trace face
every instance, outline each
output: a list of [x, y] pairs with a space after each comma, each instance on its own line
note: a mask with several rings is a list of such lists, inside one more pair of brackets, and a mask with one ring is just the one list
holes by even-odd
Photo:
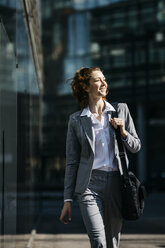
[[87, 93], [88, 91], [89, 98], [93, 98], [93, 99], [105, 97], [107, 93], [107, 84], [105, 80], [106, 80], [105, 77], [101, 71], [93, 71], [91, 74], [91, 79], [90, 77], [89, 85], [86, 89]]

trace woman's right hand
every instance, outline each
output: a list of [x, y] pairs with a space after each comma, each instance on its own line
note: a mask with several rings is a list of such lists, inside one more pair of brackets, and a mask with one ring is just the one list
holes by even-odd
[[66, 216], [68, 213], [68, 220], [71, 221], [72, 209], [72, 202], [71, 201], [68, 201], [64, 202], [64, 205], [62, 210], [61, 213], [59, 220], [63, 223], [66, 224], [68, 224], [68, 221], [66, 220]]

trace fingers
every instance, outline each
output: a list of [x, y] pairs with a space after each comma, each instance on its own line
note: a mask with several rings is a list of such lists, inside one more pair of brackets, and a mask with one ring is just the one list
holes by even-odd
[[110, 121], [114, 128], [116, 129], [117, 128], [117, 124], [115, 123], [113, 119], [110, 120]]
[[65, 210], [64, 212], [64, 208], [61, 213], [61, 215], [59, 219], [63, 224], [68, 224], [68, 222], [67, 222], [65, 217], [66, 215]]
[[111, 118], [110, 121], [112, 125], [113, 125], [116, 130], [118, 126], [124, 127], [122, 126], [124, 126], [123, 121], [122, 119], [118, 118]]
[[68, 210], [68, 220], [71, 221], [72, 215], [72, 210], [71, 206]]
[[63, 208], [61, 212], [61, 214], [59, 220], [64, 224], [68, 224], [68, 221], [67, 222], [66, 217], [68, 214], [68, 219], [70, 222], [71, 220], [72, 212], [72, 208], [71, 203], [65, 204], [67, 203], [65, 203]]

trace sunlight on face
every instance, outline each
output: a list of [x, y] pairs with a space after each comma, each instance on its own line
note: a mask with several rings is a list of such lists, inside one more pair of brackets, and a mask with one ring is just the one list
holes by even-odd
[[91, 78], [90, 82], [99, 81], [100, 80], [105, 81], [105, 77], [101, 71], [93, 71], [91, 74]]
[[96, 98], [105, 97], [107, 93], [107, 84], [105, 80], [106, 80], [105, 77], [101, 71], [97, 70], [95, 72], [94, 70], [91, 74], [90, 82], [89, 86], [86, 91], [87, 91], [90, 98]]

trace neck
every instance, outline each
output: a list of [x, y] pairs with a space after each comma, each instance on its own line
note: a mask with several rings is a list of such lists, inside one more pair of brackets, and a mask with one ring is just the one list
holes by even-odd
[[102, 98], [98, 99], [89, 99], [89, 108], [92, 113], [95, 113], [99, 115], [102, 114], [103, 111], [105, 107], [105, 104]]

